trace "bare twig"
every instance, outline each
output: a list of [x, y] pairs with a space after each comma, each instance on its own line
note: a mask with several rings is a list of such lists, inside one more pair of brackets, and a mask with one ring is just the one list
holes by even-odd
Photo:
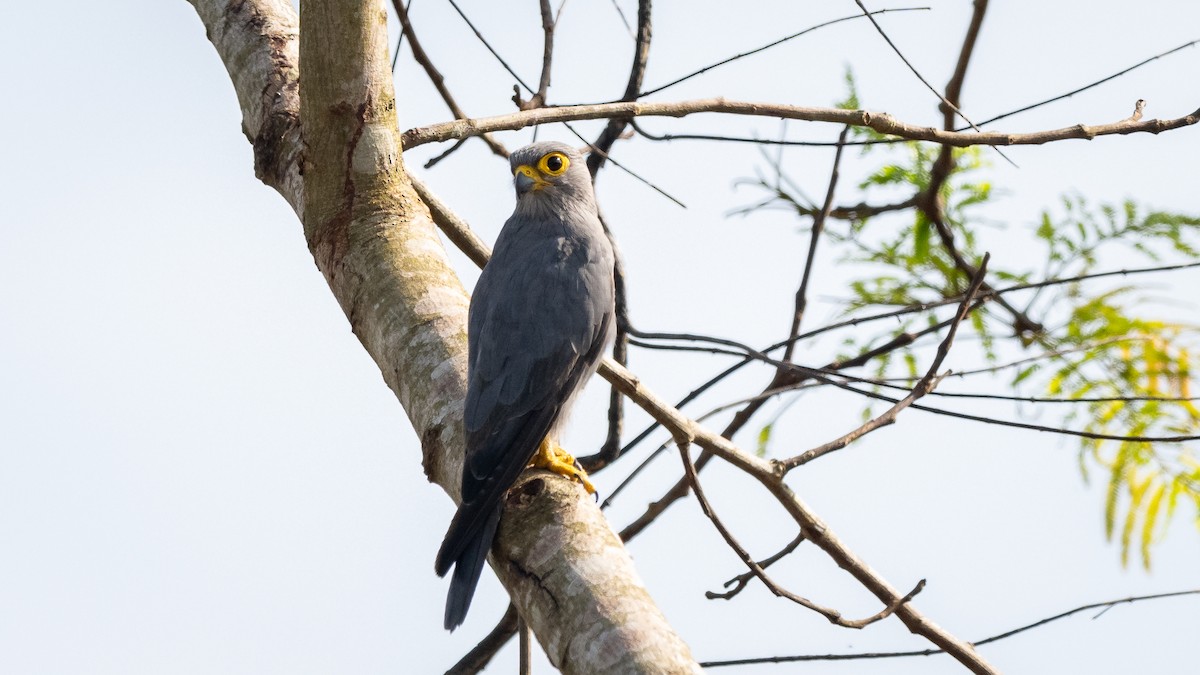
[[781, 361], [791, 362], [796, 338], [799, 334], [802, 320], [807, 304], [807, 293], [815, 258], [817, 246], [825, 224], [833, 208], [834, 197], [839, 175], [839, 169], [845, 142], [851, 127], [845, 126], [840, 134], [831, 172], [824, 203], [821, 210], [814, 218], [810, 234], [810, 240], [800, 285], [795, 295], [794, 310], [789, 335], [789, 341]]
[[[1020, 291], [1069, 284], [1089, 280], [1114, 276], [1122, 276], [1178, 270], [1200, 267], [1200, 261], [1191, 263], [1113, 270], [1039, 282], [1020, 283], [997, 289], [980, 289], [979, 297], [989, 299]], [[809, 331], [798, 336], [797, 340], [804, 340], [837, 329], [856, 326], [863, 323], [893, 318], [955, 303], [961, 300], [961, 294], [939, 300], [906, 306], [896, 310], [844, 320]], [[766, 352], [775, 351], [776, 345], [762, 351]], [[953, 376], [960, 376], [967, 373], [959, 372]]]
[[519, 655], [519, 675], [532, 675], [532, 656], [531, 631], [526, 623], [518, 617]]
[[680, 117], [701, 113], [718, 113], [791, 119], [866, 127], [905, 139], [943, 143], [958, 147], [977, 145], [1007, 146], [1014, 145], [1035, 145], [1071, 139], [1091, 139], [1101, 136], [1140, 133], [1159, 133], [1200, 123], [1200, 108], [1180, 118], [1140, 120], [1131, 117], [1117, 122], [1091, 126], [1079, 124], [1064, 128], [1025, 133], [982, 132], [972, 133], [950, 131], [904, 123], [886, 113], [727, 100], [723, 97], [675, 102], [622, 102], [577, 106], [550, 107], [485, 118], [452, 121], [410, 129], [403, 134], [403, 150], [432, 142], [441, 142], [488, 132], [520, 129], [539, 124], [600, 118], [653, 116]]
[[[826, 372], [861, 366], [879, 356], [911, 344], [921, 337], [941, 330], [949, 324], [949, 319], [913, 333], [905, 332], [874, 348], [864, 351], [850, 359], [832, 361], [820, 369], [803, 368], [794, 366], [789, 369], [776, 371], [785, 375], [774, 378], [765, 391], [800, 383], [810, 374], [823, 376]], [[623, 528], [619, 534], [625, 542], [636, 536], [675, 502], [688, 494], [688, 483], [685, 476], [679, 479], [662, 497], [648, 505], [642, 514]], [[759, 399], [752, 402], [736, 414], [721, 432], [722, 438], [729, 439], [747, 424], [761, 408], [766, 399]], [[749, 350], [745, 361], [733, 365], [722, 377], [754, 360], [764, 361], [777, 367], [781, 362], [768, 358], [760, 352]], [[696, 461], [696, 469], [701, 471], [713, 457], [705, 452]], [[850, 388], [844, 385], [838, 385], [865, 396], [876, 398], [881, 396]], [[826, 376], [826, 381], [837, 384]], [[645, 461], [653, 459], [653, 455]]]
[[466, 223], [462, 220], [414, 174], [410, 172], [409, 178], [421, 199], [429, 208], [435, 223], [448, 239], [474, 263], [481, 268], [486, 264], [491, 255], [490, 247], [480, 239]]
[[[651, 16], [651, 0], [638, 0], [638, 28], [633, 58], [627, 85], [621, 101], [633, 101], [638, 99], [648, 60], [652, 33]], [[591, 145], [593, 151], [586, 160], [593, 179], [608, 158], [608, 154], [616, 140], [619, 139], [629, 121], [628, 117], [610, 118], [605, 128]]]
[[[943, 144], [931, 170], [929, 186], [917, 197], [918, 207], [933, 225], [945, 249], [958, 269], [969, 279], [975, 276], [975, 267], [957, 248], [953, 231], [946, 217], [943, 189], [955, 167], [953, 151], [951, 146]], [[974, 0], [972, 16], [953, 75], [946, 88], [946, 94], [942, 98], [943, 128], [947, 130], [953, 129], [956, 114], [966, 120], [958, 108], [967, 69], [988, 4], [988, 0]], [[997, 298], [997, 303], [1012, 315], [1017, 333], [1024, 335], [1036, 335], [1044, 332], [1044, 326], [1002, 298]], [[984, 285], [984, 291], [992, 291], [990, 285]]]
[[844, 627], [859, 629], [889, 616], [923, 589], [926, 580], [921, 580], [914, 589], [876, 614], [862, 619], [852, 620], [843, 618], [839, 611], [819, 605], [778, 585], [751, 556], [726, 527], [712, 508], [701, 486], [695, 468], [690, 458], [687, 441], [679, 441], [678, 445], [686, 476], [706, 517], [711, 521], [722, 537], [747, 566], [752, 574], [756, 577], [777, 597], [782, 597], [822, 615], [833, 624]]
[[618, 0], [611, 0], [611, 5], [613, 6], [617, 13], [630, 38], [636, 40], [636, 36], [624, 12], [620, 6]]
[[[451, 112], [458, 119], [467, 119], [468, 115], [459, 106], [445, 83], [444, 77], [433, 64], [429, 56], [420, 43], [415, 33], [408, 14], [408, 9], [401, 0], [392, 0], [398, 18], [401, 24], [402, 36], [407, 38], [414, 58], [421, 66]], [[482, 138], [496, 155], [507, 158], [509, 153], [505, 147], [490, 134], [481, 134]], [[458, 145], [426, 164], [426, 168], [433, 166], [455, 149]]]
[[447, 671], [445, 675], [473, 675], [484, 669], [495, 655], [517, 631], [519, 619], [515, 605], [510, 603], [507, 610], [498, 623], [482, 640]]
[[[397, 38], [396, 46], [392, 52], [391, 70], [394, 75], [398, 61], [399, 53], [405, 37], [403, 31]], [[400, 5], [406, 15], [411, 6], [413, 0], [409, 0], [408, 5]], [[393, 0], [397, 2], [401, 2], [401, 0]]]
[[895, 613], [911, 631], [921, 635], [953, 654], [955, 658], [975, 673], [992, 673], [996, 672], [970, 645], [950, 635], [919, 612], [896, 590], [846, 547], [833, 533], [829, 526], [817, 517], [789, 488], [768, 462], [742, 451], [728, 441], [690, 420], [648, 390], [630, 372], [606, 359], [600, 366], [600, 374], [614, 384], [618, 383], [628, 397], [668, 429], [677, 441], [684, 442], [689, 439], [712, 454], [721, 457], [760, 482], [795, 520], [810, 540], [832, 557], [838, 566], [846, 570], [888, 607], [896, 606]]
[[[849, 21], [865, 18], [861, 13], [830, 20], [810, 27], [754, 49], [740, 53], [704, 67], [657, 87], [640, 93], [638, 97], [645, 97], [665, 90], [683, 82], [740, 59], [757, 54], [822, 28]], [[930, 7], [907, 7], [876, 10], [868, 14], [874, 15], [895, 12], [928, 11]]]
[[[945, 96], [929, 83], [899, 49], [867, 9], [862, 0], [854, 0], [878, 32], [910, 71], [915, 75], [922, 84], [940, 100], [942, 109], [949, 114], [955, 114], [966, 122], [976, 132], [982, 131], [960, 109], [957, 101], [951, 99], [949, 88]], [[960, 70], [964, 72], [986, 9], [987, 0], [975, 0], [971, 26], [968, 31], [955, 75], [961, 87]], [[997, 153], [1012, 165], [1016, 164], [997, 148]]]
[[455, 0], [448, 0], [451, 5], [483, 45], [493, 56], [496, 60], [517, 82], [522, 87], [532, 94], [535, 92], [508, 64], [491, 45], [461, 9]]
[[[898, 652], [871, 652], [852, 654], [821, 654], [767, 657], [718, 661], [701, 662], [700, 667], [707, 668], [762, 664], [813, 661], [833, 661], [879, 659], [934, 655], [944, 653], [940, 648]], [[979, 646], [998, 641], [1084, 611], [1102, 608], [1107, 609], [1120, 604], [1130, 604], [1143, 601], [1200, 594], [1200, 589], [1139, 596], [1133, 596], [1121, 599], [1085, 605], [1033, 623], [977, 641], [974, 645]]]
[[[603, 214], [599, 214], [601, 224], [612, 245], [615, 254], [614, 269], [614, 279], [616, 324], [612, 356], [613, 360], [623, 366], [627, 364], [629, 318], [623, 259], [619, 247]], [[590, 474], [605, 468], [619, 457], [621, 449], [620, 440], [623, 429], [624, 413], [624, 398], [615, 387], [611, 387], [608, 414], [608, 429], [605, 442], [597, 452], [589, 456], [577, 457], [577, 461]]]
[[1157, 60], [1198, 44], [1200, 40], [1194, 40], [1139, 62], [1118, 72], [1063, 94], [1004, 113], [987, 119], [978, 124], [982, 126], [1061, 100], [1068, 98], [1127, 74]]
[[541, 107], [545, 104], [550, 80], [555, 30], [557, 21], [553, 13], [549, 0], [539, 0], [539, 6], [544, 38], [542, 67], [537, 92], [527, 101], [517, 101], [518, 109], [525, 110]]
[[[862, 202], [854, 205], [836, 206], [829, 213], [829, 217], [839, 220], [857, 221], [888, 213], [906, 210], [916, 205], [916, 196], [904, 200], [887, 204], [869, 204]], [[802, 215], [813, 215], [812, 210], [796, 205], [796, 211]]]
[[[694, 140], [741, 143], [769, 146], [834, 147], [838, 145], [838, 141], [807, 141], [757, 137], [734, 136], [715, 134], [653, 134], [635, 122], [631, 122], [631, 126], [637, 134], [649, 140], [666, 142], [678, 140]], [[845, 141], [844, 146], [860, 146], [880, 144], [890, 144], [907, 142], [902, 138]]]
[[939, 345], [934, 359], [926, 373], [905, 398], [895, 403], [889, 410], [839, 438], [790, 458], [777, 461], [776, 465], [785, 473], [796, 467], [829, 453], [844, 448], [855, 440], [877, 429], [894, 423], [899, 413], [932, 390], [942, 378], [937, 375], [945, 358], [948, 354], [959, 325], [965, 319], [977, 293], [984, 281], [989, 255], [985, 254], [976, 274], [957, 311], [945, 337]]
[[[814, 368], [785, 363], [743, 344], [721, 338], [683, 335], [674, 337], [695, 338], [736, 347], [739, 351], [705, 347], [675, 346], [670, 348], [683, 351], [696, 351], [743, 356], [779, 368], [781, 373], [772, 382], [772, 389], [800, 382], [807, 378], [813, 378], [864, 397], [896, 404], [902, 400], [871, 391], [860, 389], [831, 377], [835, 367]], [[909, 407], [935, 414], [990, 424], [1092, 439], [1137, 442], [1183, 442], [1200, 439], [1200, 435], [1152, 436], [1133, 436], [1105, 434], [1011, 421], [957, 412], [909, 402]], [[838, 369], [862, 364], [854, 362], [866, 355], [872, 358], [912, 343], [917, 337], [949, 326], [955, 319], [949, 319], [916, 333], [903, 333], [881, 347], [866, 352], [850, 362], [840, 364]], [[663, 499], [653, 505], [660, 511], [677, 498], [686, 495], [686, 485], [677, 484], [668, 494], [672, 499]], [[623, 531], [622, 536], [634, 526], [645, 527], [652, 512], [649, 508], [646, 513]], [[868, 378], [858, 378], [838, 373], [839, 377], [875, 385], [879, 380]], [[755, 397], [754, 402], [741, 412], [755, 411], [765, 398]], [[1014, 363], [980, 370], [993, 370], [1014, 365]], [[1061, 350], [1059, 354], [1084, 350], [1077, 348], [1070, 350]], [[1118, 342], [1130, 338], [1118, 338], [1107, 342]], [[1033, 359], [1046, 358], [1045, 354]]]
[[[1157, 443], [1179, 443], [1200, 440], [1200, 435], [1184, 435], [1160, 436], [1105, 434], [1012, 421], [936, 408], [921, 404], [914, 403], [909, 406], [914, 409], [945, 416], [988, 424], [1097, 440], [1110, 440], [1122, 442]], [[847, 385], [839, 385], [844, 389], [871, 398], [891, 403], [897, 403], [898, 399], [882, 395], [875, 392], [860, 390]]]
[[605, 161], [610, 162], [619, 169], [639, 182], [645, 185], [682, 208], [687, 208], [686, 204], [657, 185], [627, 167], [610, 156], [585, 138], [568, 123], [564, 123], [568, 130], [591, 149], [590, 159], [596, 156], [602, 156]]
[[[708, 590], [705, 594], [707, 599], [721, 599], [728, 600], [738, 595], [755, 576], [753, 570], [734, 576], [724, 583], [723, 587], [729, 590], [719, 593]], [[801, 531], [783, 549], [769, 557], [756, 563], [758, 567], [764, 570], [792, 552], [806, 539]]]
[[[714, 141], [732, 143], [752, 143], [766, 145], [795, 145], [807, 148], [830, 148], [837, 144], [833, 141], [791, 141], [779, 138], [762, 138], [739, 136], [709, 135], [709, 133], [666, 133], [655, 135], [635, 124], [634, 129], [639, 135], [652, 141]], [[1013, 116], [1071, 97], [1137, 70], [1141, 67], [1187, 48], [1200, 44], [1200, 40], [1193, 40], [1159, 54], [1154, 55], [1122, 70], [1068, 92], [1017, 108], [981, 121], [977, 125], [982, 127]], [[845, 145], [875, 145], [905, 142], [903, 138], [884, 138], [849, 142]], [[965, 131], [972, 128], [969, 124], [955, 127], [954, 131]], [[862, 18], [863, 14], [854, 14], [854, 18]], [[643, 96], [654, 93], [654, 91], [643, 92]], [[834, 209], [834, 217], [838, 217], [838, 210]]]

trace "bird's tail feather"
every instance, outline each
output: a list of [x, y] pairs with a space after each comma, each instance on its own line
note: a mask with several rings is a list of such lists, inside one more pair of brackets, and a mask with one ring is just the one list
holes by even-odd
[[481, 532], [468, 544], [457, 558], [448, 593], [444, 618], [444, 627], [451, 631], [463, 623], [469, 608], [487, 556], [494, 538], [502, 510], [497, 508], [488, 517]]

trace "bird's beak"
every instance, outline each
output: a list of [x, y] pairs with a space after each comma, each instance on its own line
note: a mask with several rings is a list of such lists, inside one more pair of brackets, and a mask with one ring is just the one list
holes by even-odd
[[518, 194], [523, 194], [531, 190], [537, 191], [542, 189], [551, 183], [542, 178], [534, 168], [528, 165], [521, 165], [516, 168], [514, 172], [514, 180], [516, 188]]

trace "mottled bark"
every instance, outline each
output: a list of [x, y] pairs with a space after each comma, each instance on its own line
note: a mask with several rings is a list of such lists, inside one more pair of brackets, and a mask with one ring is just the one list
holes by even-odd
[[[387, 47], [384, 5], [374, 0], [306, 0], [302, 5], [304, 33], [289, 2], [282, 0], [192, 0], [237, 90], [245, 132], [254, 144], [260, 178], [280, 192], [302, 218], [306, 240], [316, 262], [359, 338], [404, 408], [421, 442], [425, 473], [457, 501], [462, 461], [462, 403], [465, 392], [467, 294], [450, 266], [427, 209], [414, 190], [403, 165]], [[628, 555], [594, 503], [576, 484], [548, 474], [529, 475], [511, 497], [490, 562], [553, 663], [568, 673], [667, 673], [699, 671], [685, 644], [674, 634], [638, 579]], [[439, 607], [428, 609], [431, 622], [442, 614]]]

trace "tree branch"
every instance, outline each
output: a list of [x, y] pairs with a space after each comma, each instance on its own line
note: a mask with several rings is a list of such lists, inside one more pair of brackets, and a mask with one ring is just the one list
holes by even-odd
[[545, 104], [549, 85], [551, 80], [551, 71], [554, 42], [554, 34], [557, 21], [554, 16], [549, 0], [539, 0], [539, 6], [542, 24], [543, 36], [543, 57], [538, 89], [529, 101], [518, 102], [518, 107], [523, 110], [540, 107]]
[[[262, 26], [297, 26], [292, 4], [278, 0], [252, 0], [228, 6], [216, 0], [193, 0], [211, 35], [227, 38], [215, 43], [244, 102], [284, 76], [261, 67], [274, 54], [296, 53], [296, 39], [304, 58], [298, 107], [286, 111], [303, 124], [304, 138], [285, 139], [285, 152], [297, 157], [302, 146], [306, 151], [302, 182], [283, 182], [280, 189], [303, 217], [305, 233], [315, 260], [359, 338], [403, 406], [421, 442], [425, 473], [457, 500], [462, 466], [462, 404], [465, 393], [467, 295], [448, 263], [430, 215], [410, 184], [400, 153], [392, 80], [387, 57], [386, 15], [381, 2], [366, 0], [305, 0], [302, 33], [263, 31]], [[568, 672], [611, 672], [613, 668], [692, 672], [696, 668], [685, 645], [672, 631], [638, 580], [631, 561], [594, 503], [569, 480], [527, 473], [504, 516], [490, 562], [536, 633], [552, 663]], [[607, 644], [606, 659], [596, 658], [595, 643]], [[228, 26], [230, 18], [247, 23]], [[600, 567], [606, 575], [589, 574]]]
[[492, 117], [453, 121], [410, 129], [403, 134], [403, 148], [407, 149], [432, 142], [441, 142], [495, 131], [520, 129], [539, 124], [616, 117], [683, 117], [700, 113], [717, 113], [790, 119], [865, 127], [887, 134], [910, 140], [937, 142], [959, 147], [978, 145], [1004, 146], [1017, 145], [1036, 145], [1070, 139], [1092, 139], [1100, 136], [1139, 133], [1160, 133], [1200, 123], [1200, 109], [1180, 118], [1141, 120], [1140, 113], [1120, 121], [1092, 126], [1082, 124], [1056, 129], [1025, 133], [983, 132], [979, 133], [957, 132], [905, 123], [886, 113], [727, 100], [723, 97], [675, 102], [624, 102], [543, 108]]
[[[844, 22], [865, 18], [862, 13], [842, 17], [814, 25], [754, 49], [731, 56], [711, 64], [652, 89], [640, 93], [639, 97], [645, 97], [657, 93], [732, 62], [757, 54], [817, 30]], [[869, 15], [879, 15], [887, 13], [919, 11], [928, 11], [930, 7], [904, 7], [902, 8], [893, 8], [871, 11]]]
[[[433, 85], [456, 119], [465, 119], [469, 117], [459, 106], [445, 83], [444, 77], [433, 64], [430, 58], [421, 45], [416, 35], [406, 8], [401, 0], [392, 0], [395, 11], [400, 22], [403, 36], [407, 38], [414, 58], [422, 67]], [[481, 134], [480, 136], [493, 152], [500, 157], [507, 158], [509, 153], [503, 144], [498, 141], [490, 134]], [[429, 168], [445, 157], [447, 152], [429, 161], [425, 168]]]
[[504, 645], [516, 634], [518, 626], [518, 615], [515, 605], [510, 603], [507, 610], [495, 627], [473, 648], [445, 673], [445, 675], [474, 675], [485, 668]]
[[[708, 668], [775, 663], [818, 661], [835, 661], [880, 659], [931, 655], [945, 653], [940, 648], [898, 652], [872, 652], [852, 654], [816, 654], [789, 656], [780, 656], [704, 662], [699, 665]], [[1139, 596], [1133, 596], [1121, 599], [1085, 605], [975, 642], [974, 646], [980, 646], [1001, 640], [1012, 636], [1073, 615], [1090, 609], [1109, 609], [1119, 604], [1133, 603], [1143, 601], [1200, 594], [1200, 589]]]
[[816, 250], [826, 221], [831, 215], [844, 145], [850, 129], [847, 125], [840, 134], [823, 206], [815, 216], [811, 227], [810, 240], [800, 285], [795, 295], [794, 308], [788, 343], [781, 361], [791, 362], [794, 349], [796, 343], [795, 339], [799, 334], [802, 321], [807, 305], [807, 292], [814, 264]]
[[[707, 599], [721, 599], [728, 600], [738, 595], [755, 576], [753, 569], [749, 571], [738, 575], [726, 581], [723, 586], [727, 591], [718, 593], [709, 590], [705, 594]], [[792, 552], [806, 539], [801, 531], [783, 548], [775, 554], [755, 563], [759, 568], [764, 570]]]
[[206, 29], [208, 37], [215, 48], [232, 81], [242, 114], [242, 130], [254, 148], [255, 175], [283, 196], [299, 216], [303, 218], [303, 179], [301, 175], [302, 146], [300, 142], [298, 24], [297, 16], [288, 0], [258, 0], [254, 2], [230, 3], [219, 0], [190, 0]]
[[768, 461], [742, 451], [726, 439], [698, 425], [645, 388], [634, 375], [622, 367], [606, 359], [601, 365], [599, 372], [608, 381], [619, 386], [626, 395], [667, 429], [678, 442], [691, 441], [747, 473], [767, 489], [800, 526], [806, 537], [829, 555], [839, 566], [847, 571], [887, 607], [896, 607], [895, 614], [911, 631], [924, 637], [950, 653], [973, 672], [978, 674], [998, 672], [976, 652], [971, 645], [951, 635], [920, 612], [899, 592], [845, 546], [833, 532], [786, 484]]
[[895, 422], [900, 412], [931, 391], [941, 379], [938, 372], [952, 344], [958, 327], [970, 310], [975, 297], [984, 281], [989, 256], [985, 254], [973, 280], [960, 305], [945, 337], [938, 347], [935, 357], [926, 373], [905, 398], [895, 403], [889, 410], [839, 438], [791, 458], [779, 460], [777, 465], [782, 471], [786, 472], [821, 456], [843, 448], [864, 435]]
[[[633, 59], [627, 84], [622, 101], [633, 101], [638, 99], [647, 64], [652, 33], [651, 20], [651, 0], [639, 0], [638, 11], [638, 28]], [[605, 128], [592, 144], [592, 150], [587, 159], [588, 167], [593, 179], [608, 158], [608, 154], [616, 140], [620, 137], [629, 121], [628, 117], [610, 118]]]
[[913, 590], [903, 597], [872, 616], [857, 620], [847, 620], [836, 610], [819, 605], [780, 586], [766, 574], [763, 568], [753, 559], [749, 553], [736, 539], [715, 513], [701, 486], [694, 466], [688, 454], [688, 443], [680, 441], [678, 445], [687, 478], [704, 514], [713, 524], [727, 544], [732, 548], [754, 576], [758, 578], [774, 596], [782, 597], [822, 615], [833, 624], [844, 627], [859, 629], [890, 616], [901, 605], [912, 599], [925, 586], [925, 580], [921, 580]]

